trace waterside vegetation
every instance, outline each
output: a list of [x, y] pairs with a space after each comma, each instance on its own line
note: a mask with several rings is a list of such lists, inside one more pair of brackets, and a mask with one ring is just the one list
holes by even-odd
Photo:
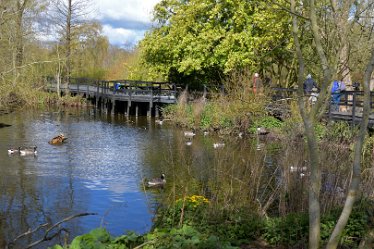
[[[81, 105], [83, 100], [79, 98], [53, 96], [44, 92], [45, 76], [53, 76], [59, 82], [68, 85], [71, 77], [147, 79], [172, 81], [191, 88], [201, 88], [204, 84], [218, 86], [223, 83], [228, 94], [218, 94], [208, 102], [202, 97], [191, 103], [186, 93], [181, 95], [178, 105], [164, 108], [164, 116], [185, 127], [236, 134], [254, 134], [258, 126], [273, 130], [271, 134], [296, 147], [305, 148], [305, 152], [295, 160], [296, 170], [307, 166], [309, 170], [292, 177], [287, 163], [280, 163], [282, 169], [272, 167], [273, 177], [265, 177], [263, 173], [267, 169], [263, 158], [249, 162], [238, 157], [226, 159], [230, 164], [218, 160], [211, 176], [216, 177], [206, 183], [200, 179], [188, 184], [175, 176], [156, 218], [155, 227], [149, 234], [140, 236], [130, 233], [115, 239], [101, 229], [74, 239], [70, 248], [94, 248], [98, 247], [127, 248], [173, 248], [206, 248], [242, 246], [250, 248], [250, 239], [260, 238], [272, 246], [316, 249], [326, 245], [327, 249], [363, 247], [373, 239], [371, 202], [373, 177], [373, 140], [367, 133], [372, 72], [374, 67], [373, 26], [373, 4], [369, 1], [276, 1], [186, 1], [164, 0], [157, 4], [154, 11], [155, 27], [147, 33], [140, 45], [131, 52], [110, 46], [98, 22], [76, 18], [84, 15], [88, 1], [79, 8], [69, 9], [65, 1], [57, 1], [61, 6], [42, 0], [1, 1], [0, 32], [1, 55], [0, 70], [0, 107], [38, 106], [47, 103]], [[330, 85], [333, 79], [342, 79], [350, 87], [354, 81], [360, 81], [364, 91], [363, 120], [358, 131], [342, 123], [324, 124], [322, 115], [329, 101]], [[250, 91], [251, 79], [254, 72], [258, 72], [263, 79], [271, 79], [269, 85], [286, 86], [299, 86], [297, 102], [291, 104], [291, 116], [281, 122], [267, 115], [268, 94], [254, 94]], [[58, 35], [57, 42], [45, 44], [38, 40], [37, 28], [42, 14], [52, 15]], [[319, 99], [311, 109], [304, 104], [302, 86], [305, 76], [311, 72], [321, 89]], [[191, 171], [188, 160], [183, 161], [183, 154], [171, 160]], [[290, 150], [283, 151], [285, 160], [297, 152]], [[48, 11], [54, 8], [68, 11], [54, 15]], [[348, 163], [343, 165], [334, 163], [342, 156]], [[336, 141], [333, 151], [329, 145]], [[67, 16], [72, 19], [65, 20], [60, 16]], [[323, 155], [322, 151], [331, 151]]]

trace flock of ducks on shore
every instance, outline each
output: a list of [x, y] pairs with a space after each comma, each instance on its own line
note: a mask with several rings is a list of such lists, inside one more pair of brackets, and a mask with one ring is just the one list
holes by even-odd
[[[37, 151], [37, 146], [20, 146], [18, 147], [10, 147], [8, 150], [8, 154], [11, 155], [18, 154], [22, 156], [25, 156], [32, 155], [36, 156], [38, 152]], [[48, 143], [52, 145], [58, 145], [63, 143], [67, 138], [62, 133], [52, 138]]]

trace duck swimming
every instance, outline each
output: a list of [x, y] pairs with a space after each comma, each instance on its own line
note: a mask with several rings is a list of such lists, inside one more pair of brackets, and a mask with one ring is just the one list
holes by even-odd
[[21, 147], [19, 148], [19, 152], [21, 156], [30, 155], [37, 155], [37, 146], [34, 146], [30, 147]]
[[57, 136], [51, 139], [48, 143], [54, 145], [61, 144], [67, 139], [62, 133]]
[[8, 154], [12, 154], [19, 153], [19, 151], [20, 147], [16, 148], [12, 147], [8, 149]]
[[156, 178], [146, 182], [146, 186], [149, 187], [163, 187], [165, 184], [166, 183], [165, 174], [161, 174], [161, 177], [160, 178]]

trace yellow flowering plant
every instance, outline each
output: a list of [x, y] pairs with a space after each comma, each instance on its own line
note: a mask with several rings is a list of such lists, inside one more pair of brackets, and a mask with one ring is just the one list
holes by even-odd
[[206, 197], [198, 195], [191, 195], [193, 196], [189, 196], [176, 200], [176, 207], [179, 208], [183, 208], [189, 210], [193, 210], [201, 206], [205, 206], [205, 205], [209, 204], [209, 200]]

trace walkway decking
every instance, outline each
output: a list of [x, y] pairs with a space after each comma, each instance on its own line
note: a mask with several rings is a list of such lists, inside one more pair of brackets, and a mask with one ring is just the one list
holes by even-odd
[[[362, 121], [363, 99], [364, 91], [345, 91], [341, 93], [341, 98], [339, 103], [337, 104], [339, 111], [334, 111], [332, 107], [333, 106], [332, 102], [327, 108], [325, 117], [329, 120], [344, 121], [354, 124], [358, 124]], [[296, 100], [297, 94], [296, 89], [284, 88], [273, 88], [273, 100], [286, 99], [288, 98]], [[370, 101], [371, 112], [369, 118], [369, 127], [374, 127], [374, 92], [371, 92], [371, 103]]]
[[[71, 83], [67, 86], [63, 84], [59, 89], [63, 95], [69, 93], [75, 95], [81, 95], [86, 98], [91, 100], [99, 107], [105, 106], [109, 112], [116, 112], [120, 109], [125, 109], [125, 113], [128, 115], [132, 113], [137, 116], [139, 112], [139, 107], [144, 109], [144, 103], [147, 105], [147, 115], [151, 116], [153, 112], [155, 116], [159, 116], [159, 105], [174, 104], [177, 100], [177, 93], [175, 85], [170, 83], [162, 82], [130, 81], [132, 80], [102, 81], [95, 81], [87, 79], [71, 79]], [[57, 92], [57, 83], [51, 80], [49, 80], [47, 90]], [[119, 83], [119, 89], [115, 90], [115, 85]]]

